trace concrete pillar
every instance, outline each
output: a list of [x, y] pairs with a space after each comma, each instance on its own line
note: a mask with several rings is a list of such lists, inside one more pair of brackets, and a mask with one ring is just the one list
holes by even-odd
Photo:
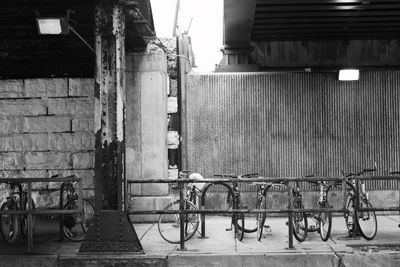
[[[165, 52], [155, 45], [149, 44], [145, 52], [127, 54], [127, 73], [126, 81], [127, 91], [126, 154], [126, 165], [127, 179], [137, 180], [148, 179], [168, 179], [167, 136], [167, 61]], [[133, 184], [130, 191], [136, 196], [164, 196], [168, 194], [168, 184]]]
[[[167, 60], [166, 55], [162, 49], [150, 43], [145, 51], [140, 53], [128, 53], [126, 59], [126, 78], [127, 98], [126, 113], [127, 117], [126, 126], [126, 172], [128, 180], [159, 179], [168, 179], [167, 130]], [[131, 210], [144, 210], [161, 209], [171, 200], [168, 196], [168, 184], [132, 184], [130, 188], [131, 196], [130, 200], [131, 206]], [[132, 217], [132, 221], [155, 221], [159, 217], [155, 215], [136, 215]]]

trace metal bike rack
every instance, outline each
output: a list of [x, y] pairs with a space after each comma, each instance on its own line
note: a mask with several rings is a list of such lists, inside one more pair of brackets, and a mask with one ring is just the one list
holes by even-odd
[[[131, 211], [128, 213], [133, 215], [138, 214], [180, 214], [181, 217], [185, 214], [201, 214], [203, 219], [202, 222], [202, 238], [205, 231], [205, 225], [205, 214], [244, 213], [248, 214], [265, 213], [284, 213], [288, 214], [289, 225], [292, 225], [293, 216], [293, 212], [321, 212], [344, 213], [346, 208], [343, 200], [343, 208], [335, 209], [327, 208], [294, 209], [293, 207], [292, 186], [290, 186], [290, 182], [301, 181], [334, 181], [341, 182], [343, 195], [345, 198], [347, 185], [346, 184], [347, 178], [341, 177], [290, 177], [288, 178], [264, 177], [258, 178], [216, 178], [194, 179], [168, 179], [128, 180], [128, 184], [155, 183], [178, 183], [180, 190], [180, 211], [174, 210], [169, 211], [161, 210]], [[212, 184], [217, 184], [226, 185], [233, 182], [240, 183], [262, 182], [269, 183], [274, 183], [289, 182], [287, 188], [289, 203], [288, 208], [276, 210], [266, 209], [235, 209], [231, 210], [225, 209], [204, 209], [205, 199], [204, 200], [205, 193], [202, 193], [201, 200], [201, 209], [197, 210], [184, 210], [184, 199], [183, 184], [188, 183], [210, 183], [204, 187], [206, 192]], [[390, 175], [392, 176], [379, 176], [355, 177], [355, 179], [378, 180], [395, 180], [400, 181], [400, 176]], [[400, 211], [400, 205], [397, 207], [392, 207], [386, 208], [382, 207], [372, 208], [363, 208], [359, 211], [366, 211], [370, 210], [377, 211]], [[184, 240], [183, 220], [181, 220], [180, 245], [180, 249], [185, 251]], [[288, 227], [288, 245], [291, 250], [293, 247], [293, 242], [292, 227]]]
[[[33, 216], [41, 214], [55, 214], [60, 216], [70, 214], [77, 214], [82, 212], [83, 208], [83, 197], [82, 178], [74, 178], [69, 178], [0, 178], [0, 183], [10, 183], [15, 182], [23, 184], [27, 184], [27, 194], [28, 206], [27, 210], [9, 211], [0, 211], [0, 215], [5, 214], [16, 214], [27, 215], [28, 241], [28, 253], [31, 253], [33, 250]], [[60, 205], [60, 209], [52, 210], [32, 210], [32, 183], [39, 183], [46, 182], [57, 182], [61, 183], [68, 182], [78, 182], [79, 188], [78, 210], [64, 210]], [[63, 225], [60, 219], [60, 240], [62, 240], [62, 229]], [[63, 188], [60, 188], [60, 203], [62, 203], [62, 192]]]

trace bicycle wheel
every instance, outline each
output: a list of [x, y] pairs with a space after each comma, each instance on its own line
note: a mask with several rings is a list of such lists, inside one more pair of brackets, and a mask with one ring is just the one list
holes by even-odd
[[[21, 227], [23, 231], [22, 230], [22, 234], [25, 238], [28, 234], [28, 216], [26, 215], [21, 215], [23, 216], [23, 220], [21, 221], [22, 225]], [[36, 225], [36, 216], [32, 216], [32, 226], [33, 232], [34, 232]], [[32, 210], [34, 211], [36, 209], [35, 204], [32, 198]], [[26, 201], [26, 211], [28, 208], [28, 204]]]
[[[256, 217], [257, 225], [257, 240], [260, 241], [261, 241], [263, 232], [263, 230], [266, 218], [266, 214], [265, 212], [264, 212], [257, 213]], [[265, 209], [266, 207], [265, 198], [260, 199], [262, 200], [257, 200], [258, 202], [256, 206], [256, 209]]]
[[355, 197], [352, 195], [347, 193], [345, 202], [346, 207], [344, 215], [346, 226], [349, 232], [350, 233], [355, 234], [357, 230], [355, 209], [355, 205], [354, 203]]
[[237, 217], [236, 218], [235, 225], [235, 234], [236, 238], [240, 241], [242, 241], [244, 237], [244, 232], [246, 232], [242, 229], [245, 229], [245, 217], [244, 213], [240, 213], [233, 216]]
[[[358, 211], [356, 208], [355, 213], [355, 218], [357, 218], [356, 222], [360, 231], [361, 236], [367, 240], [371, 240], [376, 236], [377, 230], [377, 220], [376, 215], [374, 211]], [[370, 202], [365, 198], [363, 198], [360, 204], [361, 209], [362, 208], [372, 208], [372, 206]]]
[[[329, 239], [331, 231], [332, 223], [332, 213], [330, 212], [322, 212], [320, 213], [319, 214], [319, 230], [320, 236], [322, 241], [326, 241]], [[330, 206], [327, 202], [326, 204], [320, 207], [321, 208], [326, 208], [330, 207]]]
[[[161, 214], [159, 218], [158, 225], [158, 230], [162, 238], [169, 243], [176, 244], [180, 243], [180, 214]], [[200, 218], [199, 214], [184, 214], [183, 216], [185, 228], [184, 233], [184, 240], [186, 241], [190, 239], [194, 235], [198, 228], [199, 224]], [[180, 203], [179, 199], [178, 200], [167, 205], [164, 209], [164, 211], [179, 211]], [[197, 210], [197, 207], [191, 202], [185, 199], [185, 210]]]
[[293, 212], [293, 226], [292, 224], [293, 230], [293, 234], [296, 239], [300, 242], [302, 242], [306, 239], [307, 235], [308, 224], [307, 221], [307, 217], [306, 213], [297, 212]]
[[[12, 244], [16, 242], [18, 238], [19, 234], [19, 215], [13, 214], [1, 214], [0, 221], [0, 229], [1, 235], [4, 241], [9, 244]], [[8, 201], [4, 203], [3, 203], [0, 209], [2, 211], [14, 211], [18, 210], [18, 208], [16, 204]]]
[[[92, 224], [94, 216], [94, 209], [92, 204], [87, 200], [83, 199], [83, 214], [72, 214], [64, 215], [64, 223], [63, 230], [64, 234], [69, 240], [77, 242], [84, 240], [86, 233], [88, 229]], [[72, 199], [64, 206], [64, 210], [74, 210], [78, 209], [78, 199]]]

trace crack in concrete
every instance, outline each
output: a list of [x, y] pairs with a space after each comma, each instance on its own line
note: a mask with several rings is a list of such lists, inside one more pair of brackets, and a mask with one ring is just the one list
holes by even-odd
[[338, 258], [338, 267], [342, 267], [343, 265], [343, 256], [340, 256], [330, 244], [327, 244], [332, 251], [334, 255]]

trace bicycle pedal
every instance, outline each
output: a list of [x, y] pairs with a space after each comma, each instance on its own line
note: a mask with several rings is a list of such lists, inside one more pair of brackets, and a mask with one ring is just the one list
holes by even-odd
[[234, 229], [230, 228], [226, 228], [225, 231], [232, 231]]

